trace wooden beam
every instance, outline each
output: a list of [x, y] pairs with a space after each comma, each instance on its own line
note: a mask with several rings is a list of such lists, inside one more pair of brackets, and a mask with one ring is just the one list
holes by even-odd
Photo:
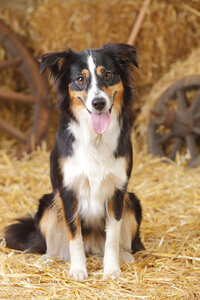
[[0, 130], [1, 130], [5, 132], [11, 136], [17, 139], [23, 143], [25, 144], [27, 141], [27, 137], [20, 131], [13, 126], [11, 125], [7, 122], [1, 119], [0, 120]]
[[0, 70], [3, 69], [15, 66], [17, 66], [21, 63], [22, 59], [21, 57], [14, 57], [16, 58], [11, 58], [0, 62]]
[[149, 5], [151, 1], [152, 0], [145, 0], [141, 9], [138, 15], [135, 23], [133, 27], [129, 37], [127, 43], [128, 44], [134, 45], [135, 42], [139, 31], [141, 27], [144, 17], [147, 11]]
[[33, 104], [37, 102], [37, 99], [33, 97], [30, 95], [23, 94], [21, 93], [6, 91], [0, 91], [0, 100], [9, 101], [19, 102], [29, 104]]

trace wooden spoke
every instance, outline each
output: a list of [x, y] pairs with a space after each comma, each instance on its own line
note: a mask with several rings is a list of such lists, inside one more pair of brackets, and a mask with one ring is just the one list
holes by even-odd
[[6, 92], [0, 91], [0, 100], [11, 101], [19, 102], [24, 103], [31, 104], [35, 104], [37, 100], [33, 97], [33, 96], [20, 93], [13, 92], [7, 91]]
[[200, 105], [200, 90], [196, 95], [196, 96], [192, 104], [191, 105], [189, 110], [193, 113], [194, 113], [199, 109]]
[[161, 144], [167, 141], [171, 138], [172, 138], [173, 134], [171, 132], [167, 134], [158, 139], [157, 143], [158, 142], [160, 144]]
[[169, 157], [170, 159], [175, 160], [176, 154], [176, 152], [180, 150], [184, 143], [184, 140], [180, 138], [177, 137], [175, 140], [172, 150]]
[[197, 167], [200, 165], [200, 154], [198, 155], [188, 163], [188, 166], [192, 168]]
[[188, 146], [192, 159], [197, 155], [196, 148], [196, 144], [194, 136], [191, 134], [187, 136], [186, 137], [186, 142]]
[[4, 61], [1, 61], [0, 64], [0, 70], [10, 67], [17, 66], [21, 63], [22, 59], [21, 57], [16, 57], [14, 58], [8, 59]]
[[200, 119], [200, 113], [199, 113], [195, 115], [194, 116], [194, 120], [196, 120]]
[[192, 132], [197, 134], [200, 135], [200, 128], [198, 127], [193, 127]]
[[7, 122], [1, 119], [0, 120], [0, 129], [7, 133], [13, 137], [17, 139], [23, 143], [25, 144], [27, 140], [27, 137], [20, 131], [13, 126], [11, 125]]
[[180, 110], [184, 110], [187, 109], [187, 101], [184, 91], [179, 89], [177, 92], [178, 103], [179, 107]]

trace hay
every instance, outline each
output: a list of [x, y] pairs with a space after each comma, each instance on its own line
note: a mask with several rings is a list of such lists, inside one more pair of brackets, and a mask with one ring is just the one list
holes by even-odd
[[[2, 240], [0, 250], [0, 298], [7, 299], [21, 299], [22, 297], [34, 299], [136, 299], [164, 299], [168, 298], [177, 299], [198, 299], [200, 295], [199, 281], [200, 277], [200, 236], [199, 232], [200, 224], [199, 212], [200, 196], [199, 182], [200, 174], [200, 168], [192, 169], [185, 169], [172, 163], [168, 165], [160, 163], [159, 159], [152, 159], [139, 153], [135, 158], [133, 172], [129, 186], [129, 190], [134, 191], [141, 198], [143, 209], [143, 222], [141, 228], [141, 234], [146, 250], [135, 255], [136, 260], [134, 263], [121, 265], [124, 277], [111, 281], [102, 281], [102, 259], [90, 256], [87, 260], [89, 279], [79, 283], [68, 276], [69, 264], [53, 260], [43, 264], [36, 255], [29, 255], [6, 249]], [[44, 147], [19, 161], [14, 158], [5, 150], [0, 151], [0, 195], [1, 199], [0, 214], [1, 237], [3, 227], [11, 222], [13, 218], [21, 216], [28, 212], [35, 212], [37, 205], [37, 200], [42, 194], [50, 191], [49, 170], [49, 153]]]

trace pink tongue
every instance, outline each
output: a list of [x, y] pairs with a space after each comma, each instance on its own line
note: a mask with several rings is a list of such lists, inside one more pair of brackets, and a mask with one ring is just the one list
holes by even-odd
[[107, 112], [101, 113], [92, 113], [91, 116], [92, 125], [94, 130], [96, 134], [103, 135], [101, 134], [105, 133], [108, 128], [110, 121], [110, 115], [108, 111]]

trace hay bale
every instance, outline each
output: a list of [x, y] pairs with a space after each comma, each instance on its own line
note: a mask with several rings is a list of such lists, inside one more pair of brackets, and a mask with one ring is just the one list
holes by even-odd
[[[132, 27], [144, 0], [130, 1], [120, 0], [102, 1], [92, 0], [83, 1], [73, 0], [66, 1], [60, 0], [38, 0], [31, 3], [29, 7], [22, 10], [7, 8], [0, 8], [0, 17], [6, 21], [11, 27], [15, 31], [19, 34], [24, 42], [33, 53], [36, 58], [39, 58], [41, 54], [51, 51], [57, 51], [67, 47], [71, 47], [78, 51], [90, 47], [98, 47], [107, 42], [126, 42]], [[200, 42], [198, 38], [200, 34], [200, 20], [198, 12], [200, 5], [198, 2], [186, 0], [181, 2], [179, 1], [153, 0], [149, 8], [138, 36], [136, 43], [139, 53], [140, 70], [136, 72], [136, 84], [139, 96], [143, 95], [148, 91], [150, 86], [179, 58], [184, 59]], [[17, 116], [18, 121], [12, 124], [27, 131], [30, 127], [30, 121], [31, 111], [24, 108], [18, 109], [18, 105], [12, 104], [6, 106], [0, 102], [0, 117], [6, 118], [6, 120], [12, 120], [13, 116], [10, 112]], [[11, 69], [1, 72], [0, 77], [0, 88], [14, 90], [22, 91], [26, 89], [23, 79], [16, 71]], [[58, 114], [54, 112], [49, 135], [47, 139], [48, 143], [52, 147], [58, 120]], [[135, 100], [134, 111], [138, 114], [143, 103], [139, 97]], [[58, 102], [53, 89], [51, 89], [51, 98], [54, 105]], [[0, 59], [5, 59], [6, 55], [5, 51], [0, 48]]]
[[[132, 1], [120, 0], [103, 1], [94, 0], [80, 1], [76, 0], [64, 1], [48, 0], [50, 1], [39, 0], [30, 8], [23, 12], [10, 9], [1, 9], [0, 15], [10, 26], [24, 38], [25, 42], [33, 51], [35, 56], [38, 57], [43, 53], [60, 50], [66, 47], [71, 47], [78, 51], [90, 47], [100, 47], [107, 42], [126, 42], [130, 33], [139, 11], [143, 4], [143, 0]], [[198, 12], [200, 9], [200, 4], [196, 1], [191, 2], [190, 0], [178, 1], [154, 0], [151, 4], [143, 23], [136, 42], [136, 45], [139, 50], [140, 63], [143, 74], [142, 85], [147, 84], [151, 84], [170, 68], [170, 65], [178, 59], [184, 59], [192, 49], [199, 45], [200, 25], [200, 20]]]

